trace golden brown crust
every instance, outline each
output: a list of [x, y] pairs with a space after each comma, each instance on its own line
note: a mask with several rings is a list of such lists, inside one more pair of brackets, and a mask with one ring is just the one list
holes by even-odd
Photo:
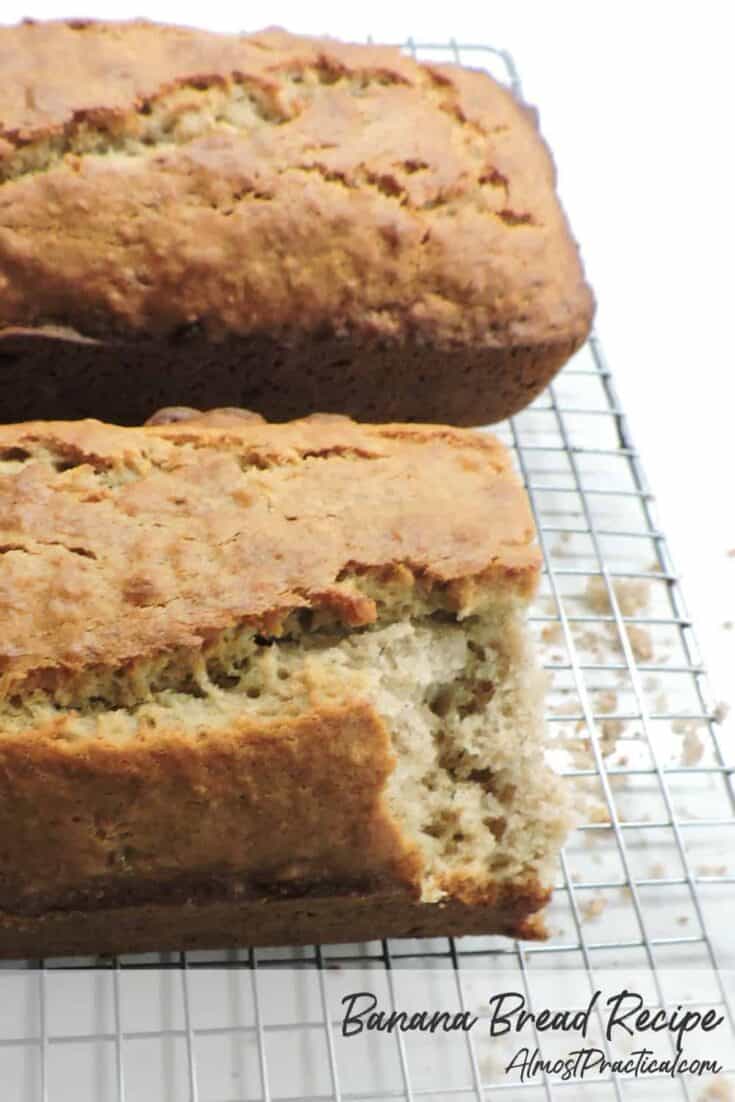
[[[28, 23], [0, 30], [4, 78], [0, 99], [0, 327], [70, 326], [85, 337], [148, 341], [193, 329], [216, 339], [277, 336], [285, 352], [307, 335], [347, 339], [348, 375], [368, 368], [358, 352], [374, 343], [441, 346], [456, 365], [465, 351], [524, 349], [541, 380], [581, 343], [589, 329], [593, 301], [554, 189], [554, 167], [529, 112], [487, 75], [450, 66], [418, 64], [394, 49], [343, 44], [268, 31], [252, 36], [226, 36], [135, 22], [128, 24]], [[421, 415], [420, 386], [410, 416]]]
[[292, 609], [327, 609], [346, 625], [373, 622], [377, 610], [354, 586], [362, 572], [394, 572], [401, 563], [400, 583], [406, 590], [437, 587], [450, 608], [468, 612], [490, 592], [493, 598], [527, 600], [538, 579], [539, 559], [528, 504], [503, 447], [491, 437], [439, 426], [363, 426], [342, 418], [314, 418], [278, 425], [229, 417], [219, 426], [208, 420], [129, 429], [94, 422], [26, 424], [0, 427], [0, 678], [6, 695], [95, 667], [114, 667], [178, 647], [201, 648], [215, 634], [242, 622], [272, 635]]
[[237, 876], [250, 895], [254, 886], [289, 889], [292, 884], [401, 884], [406, 894], [418, 894], [419, 857], [401, 834], [384, 803], [384, 784], [395, 763], [387, 730], [370, 705], [355, 699], [343, 706], [315, 708], [304, 715], [255, 720], [241, 717], [230, 726], [191, 733], [158, 730], [120, 744], [109, 738], [69, 741], [50, 725], [31, 734], [0, 736], [0, 830], [3, 858], [0, 874], [0, 908], [24, 913], [75, 900], [99, 907], [108, 886], [114, 899], [125, 895], [127, 883], [146, 899], [182, 877], [204, 880], [208, 875]]
[[210, 899], [180, 903], [154, 902], [93, 910], [52, 910], [41, 916], [20, 915], [0, 911], [0, 957], [9, 958], [194, 949], [214, 949], [266, 945], [299, 945], [313, 943], [360, 943], [384, 937], [424, 937], [502, 934], [532, 940], [544, 939], [546, 931], [540, 911], [550, 895], [538, 882], [510, 886], [496, 898], [478, 906], [451, 899], [434, 904], [418, 902], [398, 893], [355, 894], [319, 898], [243, 901]]

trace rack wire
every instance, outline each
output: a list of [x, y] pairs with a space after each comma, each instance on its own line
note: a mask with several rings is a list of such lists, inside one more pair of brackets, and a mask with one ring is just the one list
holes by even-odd
[[[673, 969], [706, 979], [706, 1004], [718, 1007], [734, 1029], [733, 1006], [723, 976], [735, 963], [726, 907], [734, 901], [735, 876], [726, 856], [735, 851], [735, 791], [733, 773], [678, 579], [645, 477], [598, 340], [595, 336], [530, 408], [494, 430], [511, 447], [529, 494], [545, 559], [544, 586], [532, 618], [551, 678], [548, 725], [565, 769], [586, 796], [587, 815], [561, 856], [547, 942], [530, 944], [494, 938], [387, 941], [365, 945], [153, 955], [125, 958], [23, 962], [22, 988], [9, 987], [10, 973], [0, 978], [0, 1092], [1, 1102], [183, 1102], [246, 1102], [405, 1099], [571, 1098], [573, 1085], [547, 1075], [527, 1085], [491, 1077], [471, 1035], [467, 1033], [465, 1070], [444, 1068], [429, 1078], [400, 1033], [382, 1087], [354, 1081], [354, 1052], [342, 1047], [325, 981], [339, 969], [378, 970], [392, 1003], [401, 969], [418, 968], [451, 977], [460, 1007], [468, 1005], [464, 979], [482, 969], [500, 971], [530, 993], [538, 969], [584, 969], [591, 986], [605, 969], [641, 970], [651, 978], [652, 1006], [688, 1002], [666, 989]], [[419, 57], [484, 66], [520, 93], [519, 75], [507, 51], [471, 45], [409, 42], [405, 48]], [[579, 1098], [704, 1098], [687, 1079], [643, 1082], [612, 1073]], [[295, 971], [316, 983], [301, 1015], [286, 1021], [264, 992], [281, 974], [292, 984]], [[295, 1084], [284, 1079], [300, 1062], [307, 1070]]]

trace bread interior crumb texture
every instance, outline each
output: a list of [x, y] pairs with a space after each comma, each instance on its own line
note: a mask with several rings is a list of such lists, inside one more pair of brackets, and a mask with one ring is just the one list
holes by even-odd
[[464, 618], [434, 607], [382, 610], [375, 625], [351, 630], [326, 618], [316, 622], [294, 613], [278, 638], [265, 638], [244, 629], [228, 629], [200, 650], [183, 649], [121, 669], [88, 671], [50, 691], [44, 688], [6, 699], [2, 709], [2, 727], [9, 733], [60, 721], [59, 736], [73, 740], [101, 737], [123, 743], [139, 734], [176, 728], [196, 739], [198, 732], [226, 727], [240, 716], [267, 718], [303, 714], [318, 706], [358, 697], [370, 701], [391, 734], [396, 763], [385, 794], [392, 815], [423, 855], [422, 900], [437, 901], [445, 894], [440, 884], [455, 873], [500, 882], [532, 875], [548, 883], [553, 861], [569, 825], [565, 789], [544, 760], [542, 712], [544, 677], [536, 667], [521, 608], [507, 600]]

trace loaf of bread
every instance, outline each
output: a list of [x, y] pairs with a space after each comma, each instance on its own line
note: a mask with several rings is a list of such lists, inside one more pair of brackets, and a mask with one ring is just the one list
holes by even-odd
[[479, 424], [500, 420], [529, 403], [589, 333], [593, 301], [555, 191], [554, 168], [531, 111], [486, 73], [445, 64], [419, 64], [396, 49], [297, 37], [278, 30], [234, 36], [142, 23], [77, 22], [26, 23], [0, 29], [0, 406], [5, 419], [96, 417], [136, 425], [159, 405], [246, 405], [277, 421], [325, 410], [375, 421], [408, 420]]
[[94, 421], [22, 424], [0, 428], [0, 955], [10, 956], [365, 939], [389, 935], [493, 933], [543, 937], [541, 914], [568, 817], [565, 790], [545, 762], [541, 708], [544, 679], [535, 666], [523, 617], [540, 569], [527, 502], [504, 448], [491, 437], [439, 426], [367, 425], [328, 415], [270, 426], [257, 417], [224, 412], [140, 428], [117, 427]]

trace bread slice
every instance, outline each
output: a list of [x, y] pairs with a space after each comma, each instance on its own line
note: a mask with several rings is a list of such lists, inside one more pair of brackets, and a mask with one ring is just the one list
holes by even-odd
[[8, 420], [94, 416], [136, 425], [156, 406], [177, 402], [247, 405], [278, 421], [324, 409], [374, 421], [411, 420], [483, 425], [504, 418], [530, 402], [588, 335], [594, 302], [555, 189], [555, 171], [532, 112], [486, 73], [413, 59], [397, 49], [308, 38], [273, 29], [250, 35], [226, 35], [138, 21], [112, 23], [76, 20], [0, 26], [0, 358], [0, 408]]
[[140, 428], [122, 428], [93, 421], [23, 424], [0, 428], [0, 839], [0, 953], [7, 955], [136, 950], [476, 932], [540, 936], [552, 869], [569, 821], [565, 790], [544, 761], [542, 686], [523, 618], [540, 569], [527, 502], [504, 448], [492, 437], [444, 427], [369, 426], [326, 415], [278, 425], [227, 411]]

